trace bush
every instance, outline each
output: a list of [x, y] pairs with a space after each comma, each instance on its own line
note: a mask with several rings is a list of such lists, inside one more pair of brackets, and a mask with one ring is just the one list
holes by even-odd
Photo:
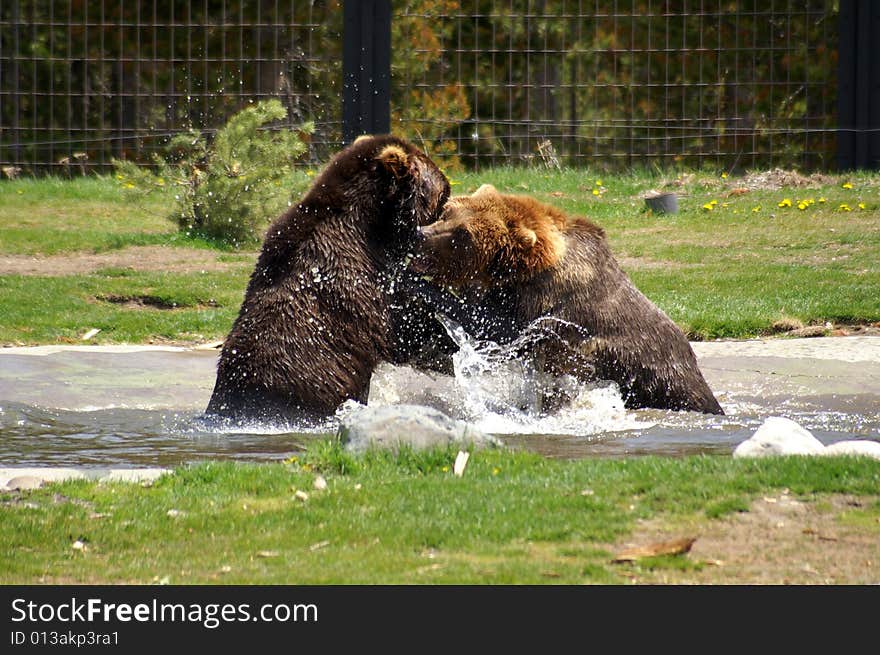
[[266, 225], [277, 215], [286, 199], [280, 187], [280, 180], [289, 173], [292, 165], [307, 149], [303, 136], [313, 132], [313, 123], [304, 124], [298, 131], [263, 127], [268, 124], [286, 118], [286, 111], [278, 100], [272, 99], [249, 106], [235, 115], [209, 140], [204, 133], [194, 130], [174, 137], [168, 144], [166, 157], [154, 156], [155, 172], [129, 161], [113, 160], [116, 176], [126, 187], [144, 193], [173, 188], [175, 205], [170, 217], [186, 235], [203, 237], [228, 244], [236, 248], [258, 242]]

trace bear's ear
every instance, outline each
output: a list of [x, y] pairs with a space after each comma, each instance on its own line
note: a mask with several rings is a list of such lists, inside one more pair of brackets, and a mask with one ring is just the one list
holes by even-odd
[[372, 138], [371, 135], [364, 134], [355, 138], [355, 139], [352, 143], [352, 145], [358, 144], [358, 143], [368, 139]]
[[523, 226], [519, 226], [512, 231], [512, 235], [518, 245], [523, 248], [530, 249], [534, 247], [538, 240], [536, 232], [528, 227]]
[[397, 178], [404, 176], [408, 167], [409, 159], [407, 154], [400, 146], [394, 145], [387, 145], [378, 154], [377, 158], [383, 166]]
[[472, 197], [484, 197], [495, 196], [500, 195], [497, 190], [493, 185], [489, 184], [482, 184], [472, 195]]

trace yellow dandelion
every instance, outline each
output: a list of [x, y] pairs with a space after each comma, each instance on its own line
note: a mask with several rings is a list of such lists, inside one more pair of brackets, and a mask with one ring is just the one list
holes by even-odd
[[603, 186], [603, 183], [601, 179], [597, 179], [595, 182], [595, 185], [598, 186]]
[[702, 206], [702, 207], [704, 210], [711, 211], [714, 209], [714, 205], [711, 203], [707, 203], [703, 205]]
[[725, 208], [729, 206], [729, 203], [726, 202], [721, 204], [722, 207]]
[[165, 180], [161, 177], [157, 179], [157, 184], [161, 186], [164, 186], [165, 184]]
[[753, 213], [757, 213], [761, 210], [760, 206], [756, 206], [751, 209], [751, 210]]
[[710, 201], [710, 205], [711, 203], [713, 206], [718, 204], [718, 201], [714, 199]]
[[840, 211], [844, 211], [848, 212], [852, 210], [851, 209], [848, 204], [843, 204], [839, 205], [838, 210]]
[[315, 171], [311, 170], [307, 170], [305, 174], [309, 177], [313, 177], [315, 175]]
[[126, 189], [134, 189], [135, 187], [135, 185], [131, 183], [127, 183], [124, 185]]
[[842, 188], [847, 189], [852, 189], [853, 187], [852, 183], [848, 182], [846, 182], [842, 184]]
[[858, 202], [858, 208], [862, 210], [866, 209], [866, 206], [864, 202], [860, 202], [859, 204]]
[[822, 197], [821, 196], [818, 200], [819, 203], [821, 204], [826, 203], [826, 198]]
[[444, 473], [449, 471], [449, 467], [447, 466], [443, 466], [441, 469], [442, 473], [443, 471]]
[[792, 206], [792, 201], [788, 198], [784, 198], [783, 200], [778, 203], [778, 207], [783, 208]]
[[499, 474], [501, 469], [497, 467], [493, 467], [492, 473], [493, 475], [497, 475]]
[[600, 195], [600, 191], [598, 189], [594, 188], [591, 193], [595, 196], [599, 196]]
[[799, 202], [797, 206], [798, 209], [802, 211], [807, 209], [808, 205], [807, 203], [803, 202]]
[[727, 179], [728, 178], [728, 174], [725, 172], [724, 171], [721, 175], [722, 180], [723, 179]]

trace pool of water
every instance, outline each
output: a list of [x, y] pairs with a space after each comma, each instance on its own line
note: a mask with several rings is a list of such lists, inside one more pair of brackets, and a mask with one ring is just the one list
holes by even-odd
[[[748, 438], [768, 416], [784, 416], [799, 422], [825, 444], [846, 439], [880, 439], [880, 337], [855, 337], [693, 343], [702, 371], [726, 412], [724, 416], [650, 410], [626, 411], [612, 389], [589, 389], [571, 409], [552, 417], [511, 416], [485, 404], [474, 407], [475, 389], [449, 378], [421, 374], [405, 368], [384, 367], [371, 386], [370, 404], [428, 403], [452, 414], [459, 414], [511, 446], [563, 458], [730, 453], [738, 443]], [[208, 425], [199, 419], [213, 388], [218, 351], [164, 347], [50, 347], [0, 349], [0, 466], [74, 466], [98, 468], [112, 466], [168, 466], [211, 459], [262, 461], [282, 459], [301, 450], [309, 441], [335, 433], [335, 421], [316, 429], [295, 429], [266, 426], [233, 429]], [[481, 380], [508, 391], [516, 386], [516, 374], [492, 372]]]

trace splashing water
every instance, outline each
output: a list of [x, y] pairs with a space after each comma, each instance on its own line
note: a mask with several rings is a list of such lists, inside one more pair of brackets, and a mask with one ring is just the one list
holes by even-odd
[[[517, 355], [534, 340], [548, 338], [547, 320], [540, 319], [528, 327], [518, 339], [508, 345], [474, 339], [458, 324], [444, 316], [437, 316], [459, 350], [452, 356], [454, 376], [431, 375], [406, 367], [382, 365], [374, 372], [368, 405], [419, 404], [434, 407], [456, 418], [466, 420], [485, 432], [495, 434], [558, 434], [584, 436], [649, 427], [651, 423], [640, 421], [625, 409], [617, 386], [612, 383], [587, 385], [570, 376], [557, 377], [535, 370], [528, 359]], [[572, 399], [553, 413], [542, 411], [543, 399], [554, 394]]]

